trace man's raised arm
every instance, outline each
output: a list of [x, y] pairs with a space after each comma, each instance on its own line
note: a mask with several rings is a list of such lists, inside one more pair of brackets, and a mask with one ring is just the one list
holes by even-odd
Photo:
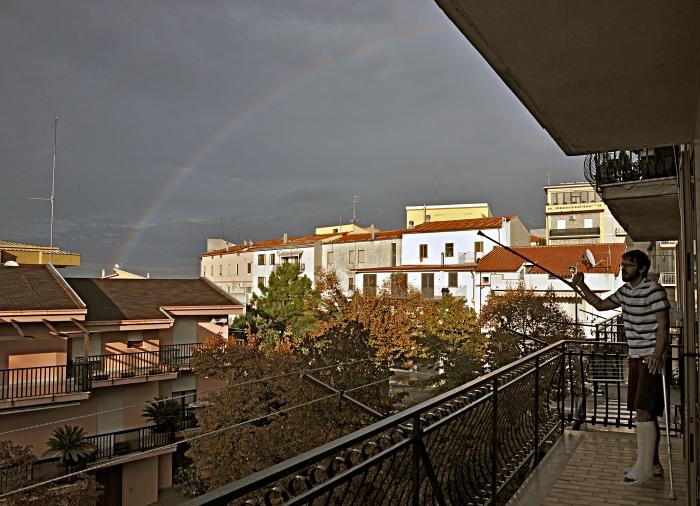
[[573, 277], [572, 284], [579, 288], [584, 298], [584, 300], [594, 307], [597, 311], [603, 311], [615, 309], [620, 306], [607, 299], [603, 300], [592, 292], [589, 287], [585, 283], [583, 273], [576, 273]]

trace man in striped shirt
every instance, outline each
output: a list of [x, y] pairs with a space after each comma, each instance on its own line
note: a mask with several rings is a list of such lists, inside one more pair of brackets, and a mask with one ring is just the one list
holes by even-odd
[[634, 467], [625, 469], [625, 476], [620, 480], [623, 485], [641, 484], [655, 475], [663, 475], [663, 468], [659, 462], [658, 445], [660, 438], [657, 417], [663, 414], [663, 395], [661, 375], [664, 367], [664, 356], [669, 336], [669, 304], [665, 290], [661, 285], [646, 278], [651, 263], [646, 254], [639, 250], [631, 250], [622, 256], [622, 279], [626, 283], [604, 301], [595, 295], [585, 283], [583, 273], [577, 273], [572, 280], [580, 289], [586, 301], [600, 311], [621, 308], [629, 350], [628, 409], [637, 413], [637, 428], [638, 458]]

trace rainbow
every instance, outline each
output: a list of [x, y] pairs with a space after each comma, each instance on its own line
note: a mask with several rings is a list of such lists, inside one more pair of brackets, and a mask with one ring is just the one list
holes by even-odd
[[169, 201], [196, 170], [199, 164], [230, 136], [249, 122], [267, 110], [279, 100], [293, 93], [305, 83], [344, 62], [404, 43], [409, 40], [427, 36], [452, 29], [448, 23], [439, 23], [417, 33], [406, 35], [400, 38], [366, 45], [359, 49], [342, 55], [314, 67], [281, 84], [267, 94], [261, 97], [222, 126], [200, 147], [196, 151], [159, 192], [149, 207], [144, 211], [124, 243], [125, 253], [117, 263], [123, 267], [129, 258], [134, 259], [133, 254], [141, 243], [146, 233]]

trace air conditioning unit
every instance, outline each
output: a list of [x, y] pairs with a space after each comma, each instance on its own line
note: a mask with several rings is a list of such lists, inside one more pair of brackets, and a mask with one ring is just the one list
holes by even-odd
[[570, 215], [569, 220], [570, 221], [576, 221], [577, 217], [576, 215]]
[[243, 286], [243, 283], [240, 283], [239, 281], [238, 286], [240, 288], [244, 287]]

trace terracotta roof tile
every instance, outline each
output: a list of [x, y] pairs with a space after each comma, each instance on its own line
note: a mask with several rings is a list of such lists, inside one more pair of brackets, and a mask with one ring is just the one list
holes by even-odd
[[[595, 268], [589, 268], [586, 262], [580, 261], [578, 267], [580, 272], [606, 273], [619, 274], [621, 258], [627, 247], [623, 242], [616, 244], [602, 244], [547, 246], [516, 247], [512, 249], [557, 274], [563, 277], [571, 277], [569, 266], [575, 266], [585, 253], [587, 248], [591, 251], [597, 264]], [[504, 248], [497, 247], [482, 258], [477, 268], [478, 272], [516, 272], [526, 261]], [[544, 273], [536, 267], [531, 271], [535, 273]]]
[[[371, 233], [361, 233], [359, 234], [344, 234], [343, 236], [331, 241], [333, 244], [351, 242], [364, 242], [372, 240]], [[385, 239], [400, 238], [407, 230], [395, 230], [391, 231], [375, 232], [375, 240]]]
[[503, 220], [510, 221], [517, 216], [498, 216], [496, 217], [491, 217], [471, 219], [439, 221], [424, 223], [418, 225], [411, 229], [405, 231], [404, 233], [439, 232], [444, 231], [473, 230], [501, 228]]

